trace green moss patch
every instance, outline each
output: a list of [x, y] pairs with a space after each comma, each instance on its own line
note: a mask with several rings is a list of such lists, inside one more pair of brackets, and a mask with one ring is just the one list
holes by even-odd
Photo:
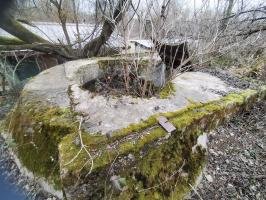
[[176, 90], [176, 89], [173, 83], [172, 82], [168, 82], [161, 90], [159, 95], [161, 99], [166, 99], [170, 97], [171, 95], [175, 94]]
[[6, 127], [11, 134], [16, 144], [16, 149], [17, 155], [23, 165], [29, 170], [37, 176], [44, 177], [58, 189], [61, 187], [60, 173], [58, 161], [58, 145], [64, 136], [73, 132], [76, 130], [77, 124], [73, 121], [73, 117], [70, 110], [66, 109], [62, 109], [55, 107], [48, 107], [44, 106], [38, 102], [34, 102], [36, 103], [24, 104], [19, 103], [15, 109], [9, 116], [6, 123]]
[[[121, 155], [126, 154], [130, 152], [138, 151], [147, 144], [154, 141], [158, 139], [166, 136], [166, 132], [161, 128], [156, 128], [157, 122], [156, 118], [161, 115], [167, 117], [171, 123], [175, 125], [178, 131], [179, 132], [183, 132], [185, 128], [197, 121], [201, 120], [201, 126], [207, 129], [212, 129], [211, 125], [216, 126], [216, 121], [212, 119], [216, 119], [216, 120], [225, 118], [225, 115], [235, 111], [229, 109], [232, 105], [232, 109], [243, 104], [252, 96], [257, 95], [257, 92], [254, 90], [247, 90], [239, 94], [231, 94], [217, 101], [213, 101], [206, 103], [198, 103], [192, 104], [183, 109], [173, 112], [163, 113], [152, 116], [146, 120], [143, 121], [138, 124], [133, 124], [119, 131], [113, 133], [112, 137], [108, 139], [107, 137], [100, 135], [90, 135], [87, 133], [84, 134], [84, 140], [87, 146], [91, 148], [94, 151], [105, 149], [109, 145], [118, 140], [122, 140], [123, 138], [128, 136], [134, 133], [138, 133], [150, 129], [147, 134], [143, 134], [145, 135], [133, 143], [129, 141], [125, 142], [121, 142], [120, 147], [117, 148], [111, 151], [107, 151], [109, 156], [103, 154], [106, 159], [108, 160], [104, 160], [96, 158], [95, 169], [97, 166], [102, 167], [102, 165], [109, 163], [118, 153]], [[78, 146], [74, 152], [69, 151], [65, 154], [67, 158], [73, 157], [78, 149]], [[69, 146], [71, 135], [62, 142], [62, 146]], [[208, 125], [204, 125], [203, 120], [209, 121]], [[62, 160], [70, 160], [65, 158]], [[74, 139], [72, 135], [72, 137], [72, 142]], [[77, 138], [77, 132], [75, 136]], [[97, 163], [99, 160], [99, 164]]]

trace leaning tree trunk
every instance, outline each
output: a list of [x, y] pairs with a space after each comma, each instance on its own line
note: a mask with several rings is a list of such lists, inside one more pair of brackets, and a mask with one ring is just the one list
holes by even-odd
[[1, 28], [3, 29], [12, 35], [27, 43], [46, 43], [49, 42], [40, 37], [36, 35], [27, 29], [17, 21], [11, 16], [9, 15], [7, 15], [1, 19], [0, 24]]
[[121, 21], [123, 14], [127, 11], [128, 5], [128, 3], [132, 0], [119, 0], [114, 11], [113, 16], [113, 20], [111, 21], [108, 19], [105, 20], [103, 25], [102, 30], [99, 36], [91, 41], [87, 44], [85, 46], [83, 50], [83, 56], [86, 57], [92, 57], [97, 56], [99, 52], [101, 47], [108, 41], [114, 31], [117, 24]]
[[41, 52], [57, 55], [63, 57], [61, 58], [74, 59], [77, 57], [69, 53], [67, 48], [62, 45], [54, 44], [53, 44], [46, 40], [38, 36], [26, 28], [22, 25], [10, 15], [5, 15], [0, 21], [0, 27], [4, 30], [17, 38], [17, 39], [10, 38], [6, 37], [0, 37], [0, 50], [17, 50], [30, 49]]
[[228, 0], [229, 2], [229, 3], [224, 13], [224, 17], [222, 21], [221, 22], [220, 27], [220, 31], [223, 32], [224, 32], [227, 27], [230, 17], [230, 16], [232, 13], [233, 8], [234, 4], [234, 0]]

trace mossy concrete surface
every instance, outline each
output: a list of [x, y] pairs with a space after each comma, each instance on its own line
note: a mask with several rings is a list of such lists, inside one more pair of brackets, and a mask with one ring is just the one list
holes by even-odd
[[72, 113], [69, 109], [49, 105], [45, 105], [41, 102], [37, 101], [25, 102], [23, 98], [21, 98], [13, 112], [8, 115], [5, 125], [6, 132], [12, 136], [16, 145], [14, 150], [22, 165], [25, 167], [37, 177], [43, 177], [57, 190], [61, 190], [62, 188], [59, 172], [60, 172], [58, 158], [58, 145], [62, 138], [67, 135], [77, 131], [77, 124]]
[[[163, 113], [153, 116], [139, 124], [135, 124], [116, 132], [112, 137], [108, 137], [100, 135], [90, 135], [87, 133], [82, 133], [83, 141], [90, 153], [90, 157], [85, 150], [80, 152], [80, 145], [74, 142], [79, 137], [77, 133], [70, 134], [63, 138], [59, 146], [61, 177], [64, 188], [69, 199], [178, 199], [182, 199], [191, 189], [202, 170], [206, 159], [206, 154], [205, 149], [197, 145], [197, 140], [200, 135], [213, 129], [238, 112], [246, 109], [258, 100], [265, 100], [266, 94], [266, 87], [264, 86], [257, 90], [247, 90], [240, 93], [231, 94], [218, 100], [205, 103], [196, 103], [175, 112]], [[157, 125], [156, 117], [161, 115], [167, 117], [172, 124], [177, 128], [177, 133], [170, 135]]]
[[[6, 119], [4, 127], [6, 133], [12, 136], [16, 145], [14, 150], [22, 165], [32, 172], [35, 176], [45, 178], [56, 190], [63, 190], [66, 197], [71, 200], [104, 199], [182, 199], [191, 189], [203, 169], [206, 159], [206, 150], [198, 144], [198, 137], [216, 127], [232, 115], [243, 109], [247, 109], [255, 102], [266, 98], [266, 85], [257, 90], [248, 90], [238, 93], [234, 93], [222, 98], [212, 98], [220, 96], [212, 94], [206, 99], [217, 99], [204, 102], [189, 100], [191, 105], [183, 104], [182, 109], [168, 109], [173, 112], [158, 111], [141, 120], [118, 129], [109, 134], [92, 134], [80, 124], [80, 117], [85, 112], [76, 113], [75, 107], [70, 89], [72, 82], [66, 76], [66, 69], [64, 65], [59, 65], [40, 74], [26, 85], [16, 106]], [[172, 136], [159, 126], [156, 119], [159, 116], [165, 116], [178, 130]], [[181, 86], [190, 76], [184, 76], [179, 82]], [[175, 101], [180, 98], [171, 97], [171, 103], [180, 103]], [[175, 86], [179, 85], [173, 81], [177, 93], [182, 90]], [[98, 110], [99, 114], [106, 115], [103, 110]], [[189, 74], [196, 78], [196, 73]], [[94, 119], [96, 114], [89, 116]], [[226, 89], [224, 85], [219, 86]], [[103, 103], [97, 100], [98, 104]], [[188, 97], [188, 93], [184, 93]]]

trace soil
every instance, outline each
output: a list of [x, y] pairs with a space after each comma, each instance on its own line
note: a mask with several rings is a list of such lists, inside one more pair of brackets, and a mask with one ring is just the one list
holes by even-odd
[[130, 95], [134, 97], [138, 97], [147, 98], [154, 96], [158, 91], [150, 81], [145, 82], [144, 80], [140, 78], [136, 78], [133, 73], [129, 74], [128, 78], [126, 80], [122, 74], [114, 75], [114, 73], [106, 73], [104, 77], [100, 79], [93, 80], [87, 83], [82, 86], [83, 89], [88, 90], [93, 93], [96, 93], [104, 96], [108, 96], [110, 95], [115, 96]]
[[256, 104], [252, 109], [237, 116], [230, 120], [230, 122], [218, 128], [209, 134], [208, 154], [208, 162], [201, 182], [188, 200], [204, 199], [209, 200], [215, 199], [224, 200], [230, 199], [253, 200], [262, 200], [266, 199], [266, 114], [266, 101]]

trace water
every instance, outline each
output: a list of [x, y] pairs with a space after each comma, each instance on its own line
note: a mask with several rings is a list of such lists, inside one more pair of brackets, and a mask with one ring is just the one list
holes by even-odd
[[3, 172], [0, 168], [0, 200], [26, 200], [26, 197], [21, 193], [23, 192], [18, 191], [17, 187], [9, 182], [6, 178], [5, 174], [3, 174]]

